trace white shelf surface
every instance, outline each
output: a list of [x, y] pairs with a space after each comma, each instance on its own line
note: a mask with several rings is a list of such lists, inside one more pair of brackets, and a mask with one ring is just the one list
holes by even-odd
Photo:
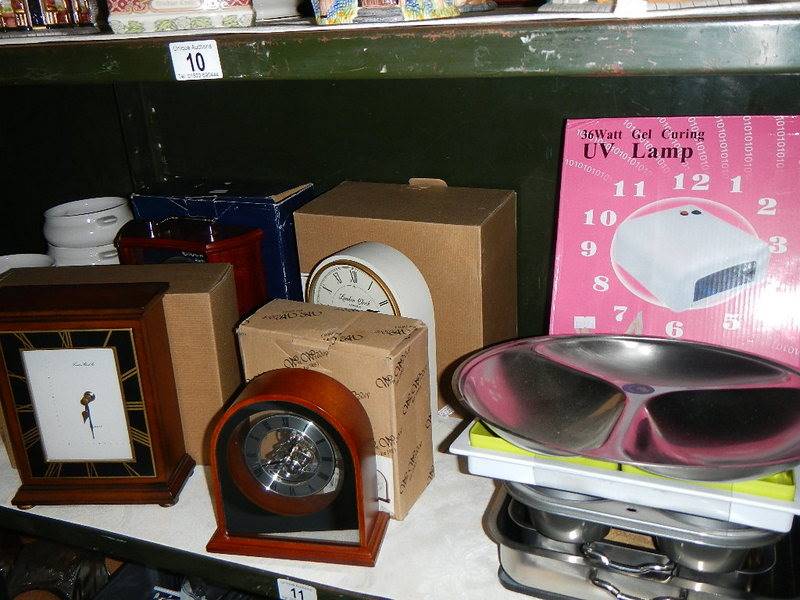
[[[464, 427], [459, 420], [435, 416], [433, 430], [435, 457], [435, 477], [404, 521], [391, 520], [376, 566], [371, 568], [206, 553], [205, 546], [216, 527], [208, 486], [208, 468], [197, 467], [187, 482], [176, 505], [168, 509], [154, 505], [125, 505], [37, 506], [26, 512], [97, 529], [243, 565], [304, 582], [318, 583], [344, 590], [403, 600], [430, 598], [458, 598], [462, 600], [485, 600], [491, 598], [530, 598], [507, 590], [497, 581], [498, 553], [496, 544], [488, 538], [482, 527], [483, 517], [496, 486], [492, 480], [467, 474], [457, 457], [445, 452], [454, 430]], [[0, 443], [0, 498], [4, 507], [12, 508], [10, 501], [20, 483], [16, 470], [11, 468], [5, 451]]]

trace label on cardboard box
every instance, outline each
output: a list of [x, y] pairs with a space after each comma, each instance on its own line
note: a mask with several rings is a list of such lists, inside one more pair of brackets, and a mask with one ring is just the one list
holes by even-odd
[[800, 318], [796, 309], [800, 296], [800, 116], [709, 116], [588, 119], [567, 121], [563, 159], [550, 331], [555, 334], [614, 333], [657, 336], [719, 344], [800, 367]]
[[378, 496], [381, 509], [399, 519], [403, 518], [432, 478], [433, 459], [427, 349], [427, 330], [422, 322], [412, 319], [285, 300], [273, 300], [241, 323], [237, 331], [245, 377], [248, 380], [266, 371], [282, 368], [313, 369], [332, 376], [350, 389], [364, 407], [371, 421], [377, 459]]

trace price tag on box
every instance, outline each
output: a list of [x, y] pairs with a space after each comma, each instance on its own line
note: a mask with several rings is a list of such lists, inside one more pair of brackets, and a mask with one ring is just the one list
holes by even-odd
[[199, 40], [195, 41], [174, 42], [169, 44], [170, 55], [176, 80], [181, 81], [217, 79], [223, 78], [223, 74], [216, 40]]
[[713, 343], [757, 354], [798, 367], [800, 362], [800, 249], [800, 116], [701, 116], [585, 119], [567, 121], [563, 156], [550, 332], [555, 334], [594, 333], [648, 335]]

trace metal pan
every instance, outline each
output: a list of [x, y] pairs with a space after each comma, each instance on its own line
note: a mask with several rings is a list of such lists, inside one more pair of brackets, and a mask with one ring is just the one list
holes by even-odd
[[481, 351], [464, 360], [454, 375], [454, 388], [461, 402], [499, 435], [514, 444], [533, 451], [561, 455], [577, 455], [634, 465], [650, 472], [676, 478], [709, 481], [730, 481], [756, 478], [800, 464], [800, 372], [759, 357], [712, 345], [656, 338], [600, 335], [596, 336], [553, 336], [514, 340]]

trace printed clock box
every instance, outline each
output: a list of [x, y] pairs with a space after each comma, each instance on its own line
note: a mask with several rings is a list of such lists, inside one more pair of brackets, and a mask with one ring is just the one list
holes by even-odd
[[135, 218], [159, 221], [171, 217], [191, 217], [210, 220], [219, 224], [258, 228], [262, 230], [261, 250], [268, 298], [282, 298], [302, 300], [302, 294], [298, 264], [293, 213], [312, 198], [313, 188], [312, 183], [295, 186], [275, 185], [258, 188], [242, 184], [227, 183], [217, 186], [199, 182], [191, 184], [184, 182], [179, 185], [164, 185], [141, 190], [130, 197]]
[[251, 0], [108, 0], [108, 23], [114, 33], [123, 34], [214, 28], [230, 28], [247, 27], [252, 24], [254, 16]]
[[208, 464], [209, 423], [241, 383], [234, 331], [238, 320], [233, 272], [230, 264], [170, 264], [166, 265], [134, 265], [88, 266], [13, 269], [0, 277], [0, 285], [43, 285], [78, 284], [152, 282], [167, 282], [169, 287], [163, 301], [186, 450], [198, 464]]
[[421, 321], [369, 312], [361, 312], [286, 300], [273, 300], [241, 323], [237, 330], [238, 342], [246, 381], [272, 369], [287, 368], [311, 369], [328, 374], [350, 389], [363, 405], [372, 425], [377, 460], [379, 501], [381, 509], [402, 520], [433, 477], [433, 454], [427, 364], [427, 329]]
[[429, 287], [434, 307], [436, 332], [439, 400], [440, 412], [447, 413], [458, 406], [451, 390], [450, 379], [453, 370], [464, 356], [486, 345], [515, 337], [517, 332], [517, 270], [516, 193], [506, 190], [352, 182], [344, 182], [294, 213], [301, 272], [308, 274], [318, 262], [337, 251], [364, 241], [382, 242], [405, 254], [418, 268]]
[[460, 16], [460, 11], [452, 0], [311, 0], [317, 23], [321, 25], [331, 25], [347, 23], [390, 23], [434, 19]]
[[800, 321], [797, 310], [800, 293], [800, 116], [745, 116], [747, 115], [589, 119], [567, 121], [562, 169], [550, 331], [555, 334], [600, 333], [648, 335], [712, 343], [755, 354], [796, 367], [800, 366]]

